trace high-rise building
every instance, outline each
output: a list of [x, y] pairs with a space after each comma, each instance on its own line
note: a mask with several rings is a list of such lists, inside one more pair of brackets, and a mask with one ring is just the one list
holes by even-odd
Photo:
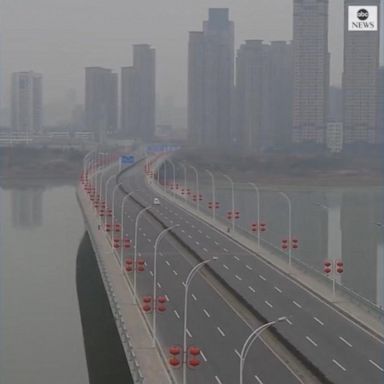
[[229, 11], [225, 8], [211, 8], [208, 20], [203, 22], [203, 32], [191, 32], [189, 37], [188, 100], [188, 134], [192, 144], [217, 147], [224, 147], [232, 144], [231, 121], [234, 73], [234, 24], [229, 19]]
[[291, 42], [279, 41], [272, 41], [268, 49], [268, 54], [266, 67], [268, 83], [266, 87], [268, 94], [268, 101], [265, 106], [268, 117], [266, 123], [267, 124], [270, 138], [269, 140], [273, 148], [280, 149], [287, 149], [291, 143], [292, 119], [293, 76], [293, 48]]
[[117, 85], [117, 74], [112, 72], [112, 70], [99, 67], [87, 67], [85, 70], [85, 121], [87, 130], [93, 132], [97, 141], [102, 142], [108, 131], [109, 132], [113, 132], [117, 130], [117, 101], [118, 97], [117, 94], [118, 90]]
[[327, 111], [328, 107], [329, 81], [329, 69], [330, 57], [328, 51], [328, 0], [294, 0], [293, 36], [294, 75], [292, 133], [292, 142], [302, 147], [308, 143], [311, 148], [315, 146], [324, 146]]
[[378, 98], [377, 119], [377, 124], [379, 135], [379, 144], [383, 144], [384, 142], [384, 66], [379, 67], [378, 86]]
[[13, 132], [17, 132], [29, 135], [35, 134], [41, 131], [42, 127], [43, 112], [42, 109], [42, 75], [31, 71], [27, 72], [18, 72], [12, 74], [11, 106], [11, 124]]
[[133, 66], [121, 68], [121, 128], [124, 135], [130, 138], [138, 138], [147, 141], [151, 141], [155, 133], [155, 101], [156, 97], [155, 88], [155, 49], [151, 48], [149, 44], [138, 44], [133, 46]]
[[378, 71], [379, 65], [379, 25], [376, 31], [366, 31], [350, 30], [349, 17], [354, 16], [349, 14], [349, 8], [352, 6], [362, 6], [366, 5], [379, 7], [379, 0], [345, 0], [344, 3], [345, 18], [344, 23], [344, 61], [343, 84], [343, 96], [344, 142], [347, 149], [353, 147], [370, 144], [375, 144], [379, 142], [379, 134], [377, 124]]
[[248, 40], [238, 49], [236, 61], [236, 109], [235, 125], [237, 129], [234, 133], [234, 137], [239, 144], [238, 147], [242, 152], [259, 153], [275, 148], [286, 148], [290, 143], [292, 107], [292, 75], [293, 69], [291, 44], [281, 41], [275, 41], [270, 43], [259, 40]]
[[258, 153], [262, 150], [266, 140], [265, 113], [264, 105], [265, 93], [265, 68], [267, 48], [261, 40], [249, 40], [241, 45], [237, 53], [236, 64], [236, 120], [237, 129], [234, 133], [234, 137], [239, 145], [239, 149], [247, 153]]

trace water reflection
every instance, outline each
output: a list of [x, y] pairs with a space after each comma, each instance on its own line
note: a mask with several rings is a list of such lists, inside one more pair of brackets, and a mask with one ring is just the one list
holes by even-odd
[[42, 205], [44, 188], [35, 187], [37, 188], [33, 188], [17, 189], [13, 190], [11, 195], [12, 209], [12, 223], [14, 227], [22, 228], [26, 229], [35, 227], [43, 225], [43, 220]]

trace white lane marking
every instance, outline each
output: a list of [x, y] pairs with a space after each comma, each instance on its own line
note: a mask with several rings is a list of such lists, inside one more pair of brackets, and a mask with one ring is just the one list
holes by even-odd
[[200, 351], [200, 354], [205, 362], [207, 362], [207, 358], [206, 357], [202, 351]]
[[192, 224], [191, 227], [194, 228], [195, 228], [195, 225]]
[[168, 260], [166, 260], [165, 262], [169, 267], [170, 265], [170, 264]]
[[229, 252], [228, 249], [224, 248], [222, 249], [226, 252]]
[[242, 278], [240, 276], [236, 275], [235, 274], [235, 278], [239, 280], [240, 281], [242, 281]]
[[253, 268], [248, 265], [246, 265], [246, 268], [250, 270], [253, 270]]
[[260, 378], [256, 375], [253, 377], [257, 380], [258, 384], [264, 384]]
[[180, 318], [180, 316], [176, 310], [173, 311], [175, 315], [179, 320]]
[[240, 258], [237, 256], [232, 256], [238, 261], [240, 261]]
[[292, 300], [293, 304], [299, 308], [303, 308], [302, 307], [300, 304], [293, 300], [293, 302]]
[[210, 236], [208, 235], [205, 236], [207, 237], [205, 238], [210, 239]]
[[339, 339], [344, 343], [350, 347], [352, 347], [352, 344], [345, 339], [343, 337], [339, 336]]
[[153, 271], [149, 271], [150, 275], [153, 276], [153, 274], [154, 276]]
[[324, 326], [324, 324], [321, 320], [316, 317], [313, 317], [315, 321], [319, 323], [320, 325]]
[[217, 329], [222, 336], [225, 336], [225, 334], [221, 328], [219, 327], [217, 327]]
[[208, 252], [207, 248], [203, 248], [204, 251], [207, 252]]
[[259, 278], [263, 280], [264, 281], [266, 281], [266, 278], [264, 276], [260, 275], [259, 274]]
[[180, 232], [185, 233], [185, 230], [183, 229], [180, 230], [182, 231]]
[[254, 294], [256, 292], [254, 288], [250, 286], [248, 287]]
[[216, 377], [215, 375], [215, 380], [216, 380], [218, 384], [223, 384], [217, 375]]
[[265, 299], [265, 304], [267, 305], [271, 308], [273, 308], [273, 305], [267, 301]]
[[338, 366], [338, 367], [344, 371], [346, 371], [346, 368], [342, 366], [339, 362], [334, 359], [332, 359], [332, 362]]
[[373, 365], [378, 369], [383, 372], [384, 372], [384, 369], [376, 363], [370, 359], [369, 362]]
[[170, 301], [168, 296], [166, 294], [164, 295], [165, 297], [167, 302], [169, 302]]
[[159, 255], [162, 256], [163, 256], [163, 253], [159, 251]]
[[143, 236], [146, 237], [146, 233], [143, 233]]
[[201, 244], [197, 241], [195, 241], [196, 245], [197, 245]]
[[316, 342], [308, 336], [306, 336], [307, 341], [308, 341], [313, 345], [316, 347], [318, 346]]
[[174, 269], [173, 272], [176, 277], [178, 274]]
[[206, 309], [203, 309], [204, 314], [205, 314], [209, 319], [210, 315]]
[[282, 290], [276, 286], [274, 286], [274, 289], [280, 293], [282, 293]]
[[284, 320], [290, 325], [294, 324], [287, 318]]
[[195, 302], [196, 300], [197, 302], [197, 297], [193, 294], [191, 295]]
[[225, 269], [229, 270], [229, 267], [227, 265], [223, 264], [223, 266]]
[[158, 288], [161, 288], [161, 285], [158, 281], [157, 284]]
[[147, 241], [149, 242], [153, 241], [149, 238], [147, 238]]
[[241, 358], [241, 355], [237, 350], [236, 348], [234, 351], [239, 358]]
[[219, 242], [215, 241], [213, 242], [217, 245], [219, 245]]
[[192, 338], [192, 335], [188, 329], [186, 329], [186, 332], [189, 337]]
[[192, 236], [190, 235], [188, 235], [188, 238], [192, 239]]
[[202, 234], [202, 232], [199, 228], [198, 232], [201, 234]]

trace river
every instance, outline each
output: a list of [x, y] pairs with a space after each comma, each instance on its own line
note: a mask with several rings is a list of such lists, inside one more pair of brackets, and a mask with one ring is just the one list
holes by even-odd
[[50, 186], [45, 182], [41, 184], [34, 182], [34, 186], [29, 185], [4, 189], [0, 189], [0, 370], [0, 384], [88, 384], [88, 375], [76, 287], [76, 258], [79, 245], [85, 231], [81, 212], [78, 206], [73, 185]]

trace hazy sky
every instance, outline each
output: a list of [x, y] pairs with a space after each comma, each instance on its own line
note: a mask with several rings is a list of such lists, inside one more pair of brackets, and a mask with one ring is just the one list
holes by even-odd
[[[186, 101], [186, 84], [188, 31], [202, 29], [202, 21], [207, 19], [208, 7], [229, 7], [230, 17], [235, 23], [236, 48], [246, 39], [288, 40], [292, 38], [292, 0], [30, 0], [0, 0], [1, 70], [3, 88], [2, 93], [7, 104], [10, 73], [15, 71], [32, 70], [43, 73], [45, 101], [60, 99], [72, 88], [76, 90], [79, 102], [83, 102], [84, 76], [84, 66], [103, 66], [119, 71], [121, 66], [132, 65], [132, 43], [149, 43], [156, 49], [157, 59], [157, 92], [164, 98], [172, 98], [176, 105], [184, 105]], [[339, 85], [342, 61], [342, 0], [330, 0], [329, 40], [332, 57], [331, 82]]]

